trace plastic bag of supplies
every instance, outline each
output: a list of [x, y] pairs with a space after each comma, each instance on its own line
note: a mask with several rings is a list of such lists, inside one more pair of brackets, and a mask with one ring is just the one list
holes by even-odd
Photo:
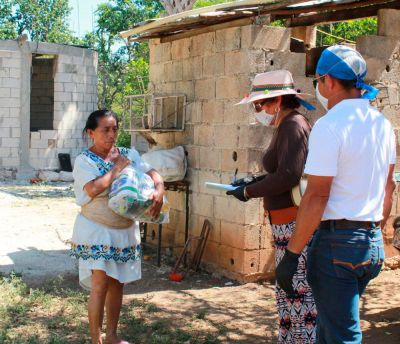
[[150, 176], [138, 170], [131, 166], [126, 166], [113, 182], [110, 189], [108, 205], [112, 210], [123, 217], [142, 222], [153, 223], [169, 223], [169, 206], [165, 197], [164, 198], [164, 202], [159, 216], [154, 219], [148, 214], [148, 211], [153, 202], [152, 197], [155, 191], [154, 183]]

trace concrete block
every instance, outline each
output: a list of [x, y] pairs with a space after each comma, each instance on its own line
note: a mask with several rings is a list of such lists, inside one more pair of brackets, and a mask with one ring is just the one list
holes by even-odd
[[242, 93], [243, 93], [243, 89], [241, 89], [241, 84], [237, 78], [235, 77], [222, 77], [217, 79], [216, 84], [216, 99], [228, 99], [239, 98]]
[[275, 250], [272, 248], [268, 248], [266, 249], [261, 249], [259, 252], [259, 258], [260, 256], [259, 265], [259, 271], [264, 274], [269, 275], [271, 275], [275, 270]]
[[12, 133], [11, 133], [13, 138], [20, 138], [21, 136], [21, 129], [19, 128], [12, 128]]
[[239, 173], [241, 172], [246, 173], [248, 172], [248, 165], [249, 153], [247, 149], [238, 149], [234, 146], [229, 149], [222, 149], [221, 164], [221, 171], [232, 172], [237, 168]]
[[194, 101], [195, 93], [195, 85], [194, 81], [178, 81], [176, 84], [176, 92], [185, 94], [187, 98], [187, 102], [192, 102]]
[[56, 73], [54, 78], [54, 82], [70, 83], [73, 82], [73, 74], [63, 73]]
[[1, 121], [2, 127], [5, 127], [16, 128], [20, 127], [20, 119], [18, 118], [14, 118], [11, 117], [7, 118], [3, 118]]
[[30, 132], [30, 138], [31, 140], [35, 140], [36, 141], [41, 139], [41, 132], [39, 131], [35, 132]]
[[389, 36], [400, 37], [400, 11], [395, 9], [379, 9], [378, 12], [378, 36]]
[[211, 225], [209, 237], [208, 236], [208, 241], [219, 243], [221, 240], [221, 221], [214, 218], [206, 217], [199, 215], [195, 215], [194, 220], [191, 226], [190, 235], [193, 236], [199, 236], [201, 235], [201, 231], [205, 220], [207, 219], [210, 223]]
[[0, 98], [9, 98], [11, 95], [11, 88], [0, 88]]
[[19, 158], [16, 157], [12, 158], [8, 158], [4, 157], [6, 158], [2, 158], [2, 167], [18, 167], [19, 165]]
[[216, 266], [219, 265], [220, 247], [221, 247], [220, 243], [217, 242], [207, 241], [202, 259], [205, 262], [213, 264]]
[[48, 140], [37, 140], [31, 139], [30, 142], [30, 148], [42, 149], [47, 148], [48, 148]]
[[216, 86], [215, 79], [211, 78], [213, 79], [208, 79], [196, 80], [195, 83], [195, 95], [196, 99], [205, 99], [209, 100], [210, 99], [214, 99], [216, 95]]
[[202, 106], [201, 121], [204, 123], [222, 123], [223, 121], [223, 117], [224, 101], [211, 100], [209, 101], [203, 101]]
[[192, 213], [210, 218], [214, 218], [214, 200], [212, 195], [209, 195], [197, 193], [193, 193], [190, 199], [190, 208]]
[[3, 137], [2, 140], [2, 147], [16, 148], [19, 147], [20, 139], [18, 138], [9, 138]]
[[10, 76], [10, 69], [8, 68], [1, 68], [0, 66], [0, 78], [9, 78]]
[[241, 27], [241, 48], [243, 49], [252, 47], [257, 36], [262, 29], [263, 28], [259, 25], [249, 25]]
[[8, 117], [9, 117], [10, 113], [10, 109], [8, 108], [0, 107], [0, 124], [1, 122], [1, 118]]
[[264, 26], [258, 33], [256, 38], [253, 43], [252, 48], [257, 49], [262, 49], [284, 51], [289, 51], [290, 49], [291, 30], [288, 28], [278, 27]]
[[20, 78], [21, 74], [21, 69], [17, 68], [10, 68], [9, 73], [10, 77], [13, 78]]
[[192, 37], [192, 44], [190, 52], [190, 56], [194, 57], [197, 56], [203, 56], [212, 55], [215, 51], [215, 32], [208, 32], [210, 33], [206, 33], [195, 36]]
[[[186, 146], [185, 149], [187, 151], [188, 155], [187, 154], [188, 167], [191, 168], [199, 168], [200, 152], [200, 148], [195, 146]], [[194, 180], [191, 179], [192, 186], [194, 184]]]
[[174, 209], [181, 211], [184, 211], [185, 209], [185, 194], [181, 192], [169, 191], [166, 192], [167, 198], [171, 208]]
[[[223, 116], [223, 122], [226, 124], [237, 124], [241, 125], [250, 123], [249, 122], [249, 115], [253, 113], [253, 110], [249, 107], [251, 106], [239, 106], [235, 105], [235, 102], [226, 101], [225, 103], [224, 101]], [[244, 92], [243, 95], [244, 97]]]
[[214, 195], [219, 195], [221, 196], [222, 194], [220, 190], [212, 189], [205, 186], [206, 181], [207, 182], [211, 182], [220, 183], [221, 181], [221, 172], [219, 171], [211, 171], [199, 170], [198, 172], [199, 188], [199, 192], [203, 194]]
[[15, 68], [19, 69], [21, 66], [21, 59], [17, 58], [3, 58], [2, 61], [2, 67], [11, 68]]
[[9, 95], [13, 98], [17, 98], [21, 97], [21, 89], [19, 88], [11, 88], [11, 95]]
[[6, 78], [0, 78], [0, 87], [4, 87], [19, 88], [21, 83], [20, 79], [14, 78], [10, 78], [4, 77]]
[[206, 146], [208, 147], [212, 146], [213, 142], [213, 127], [209, 125], [195, 125], [194, 128], [194, 138], [193, 143], [196, 145]]
[[373, 35], [369, 35], [367, 36], [361, 36], [357, 37], [356, 42], [356, 48], [363, 56], [366, 55], [368, 56], [387, 60], [392, 57], [393, 53], [398, 52], [400, 43], [399, 39], [395, 37], [388, 37]]
[[247, 250], [256, 250], [260, 249], [261, 243], [261, 226], [246, 226], [237, 224], [230, 222], [225, 221], [221, 221], [221, 244], [240, 249]]
[[54, 101], [64, 102], [68, 102], [72, 100], [72, 98], [71, 93], [67, 92], [54, 92]]
[[223, 53], [218, 53], [208, 56], [203, 57], [203, 76], [208, 77], [212, 77], [224, 75], [225, 58], [225, 54]]
[[243, 203], [236, 200], [232, 197], [228, 197], [225, 195], [223, 196], [214, 196], [214, 207], [215, 205], [214, 213], [214, 217], [223, 221], [227, 221], [229, 218], [229, 221], [239, 224], [244, 224], [244, 210]]
[[239, 143], [240, 126], [236, 125], [226, 125], [222, 124], [224, 125], [215, 125], [214, 128], [214, 136], [213, 141], [215, 146], [219, 148], [237, 147]]
[[400, 97], [398, 85], [394, 84], [390, 85], [389, 85], [387, 90], [388, 92], [388, 96], [390, 105], [400, 105]]
[[11, 148], [9, 147], [0, 147], [0, 157], [3, 158], [7, 158], [11, 156]]
[[239, 273], [245, 275], [259, 272], [259, 254], [258, 250], [243, 250], [227, 246], [221, 244], [220, 249], [220, 256], [219, 263], [221, 267], [230, 271]]
[[192, 44], [191, 38], [187, 38], [178, 40], [172, 42], [171, 47], [171, 56], [172, 60], [178, 60], [188, 58], [190, 57], [191, 44]]
[[265, 71], [270, 71], [279, 70], [283, 69], [288, 70], [295, 76], [299, 75], [300, 76], [305, 76], [306, 60], [306, 53], [297, 53], [286, 51], [282, 52], [280, 50], [275, 52], [271, 52], [266, 54], [266, 62]]
[[248, 163], [247, 172], [249, 173], [258, 174], [265, 173], [265, 172], [262, 161], [265, 149], [248, 149]]
[[240, 127], [239, 140], [239, 148], [246, 148], [265, 149], [269, 144], [273, 134], [273, 128], [263, 126], [260, 124], [253, 124], [255, 125], [242, 126]]
[[241, 28], [239, 27], [235, 27], [226, 29], [218, 30], [217, 30], [215, 34], [216, 43], [215, 44], [215, 48], [217, 52], [221, 52], [237, 50], [241, 48]]
[[155, 63], [162, 62], [170, 61], [171, 59], [171, 43], [167, 42], [167, 43], [158, 44], [153, 46], [154, 50], [152, 51], [154, 60]]
[[199, 168], [202, 169], [209, 169], [218, 171], [221, 167], [221, 150], [208, 147], [200, 147], [199, 152], [200, 150], [200, 155]]
[[8, 137], [7, 138], [11, 137], [11, 128], [7, 127], [2, 127], [4, 126], [0, 127], [0, 137], [4, 138]]
[[[252, 63], [251, 59], [255, 54], [250, 52], [244, 51], [234, 51], [232, 52], [227, 52], [225, 55], [225, 75], [248, 74], [252, 68], [250, 67], [255, 63]], [[259, 55], [264, 56], [264, 52], [261, 51]]]
[[39, 131], [40, 135], [40, 138], [45, 140], [50, 139], [57, 139], [57, 130], [41, 130]]

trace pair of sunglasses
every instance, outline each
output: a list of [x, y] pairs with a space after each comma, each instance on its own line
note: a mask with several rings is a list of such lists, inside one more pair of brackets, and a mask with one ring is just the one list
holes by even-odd
[[263, 106], [268, 102], [266, 101], [259, 103], [252, 103], [253, 108], [256, 112], [260, 112], [261, 111]]
[[322, 79], [326, 76], [325, 75], [321, 75], [323, 76], [320, 76], [312, 80], [313, 86], [315, 90], [317, 86], [318, 85], [318, 81], [319, 79], [324, 80]]

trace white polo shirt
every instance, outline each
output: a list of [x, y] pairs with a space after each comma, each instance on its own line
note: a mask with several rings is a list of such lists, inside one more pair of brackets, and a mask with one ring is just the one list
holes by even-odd
[[365, 221], [378, 221], [382, 220], [384, 194], [390, 164], [396, 164], [396, 148], [394, 131], [390, 123], [376, 108], [372, 107], [367, 99], [347, 99], [337, 104], [315, 123], [309, 139], [309, 151], [305, 167], [305, 174], [320, 176], [334, 176], [329, 199], [322, 218], [323, 220], [334, 219], [343, 219]]

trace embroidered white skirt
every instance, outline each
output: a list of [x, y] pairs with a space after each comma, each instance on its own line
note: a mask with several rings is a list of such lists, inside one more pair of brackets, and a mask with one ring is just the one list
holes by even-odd
[[91, 280], [92, 270], [103, 270], [109, 276], [117, 280], [121, 283], [127, 283], [132, 282], [141, 278], [141, 259], [140, 232], [138, 222], [135, 222], [132, 226], [127, 229], [112, 229], [102, 225], [93, 222], [79, 214], [75, 221], [72, 239], [70, 255], [79, 260], [79, 281], [81, 286], [87, 290], [91, 290]]

